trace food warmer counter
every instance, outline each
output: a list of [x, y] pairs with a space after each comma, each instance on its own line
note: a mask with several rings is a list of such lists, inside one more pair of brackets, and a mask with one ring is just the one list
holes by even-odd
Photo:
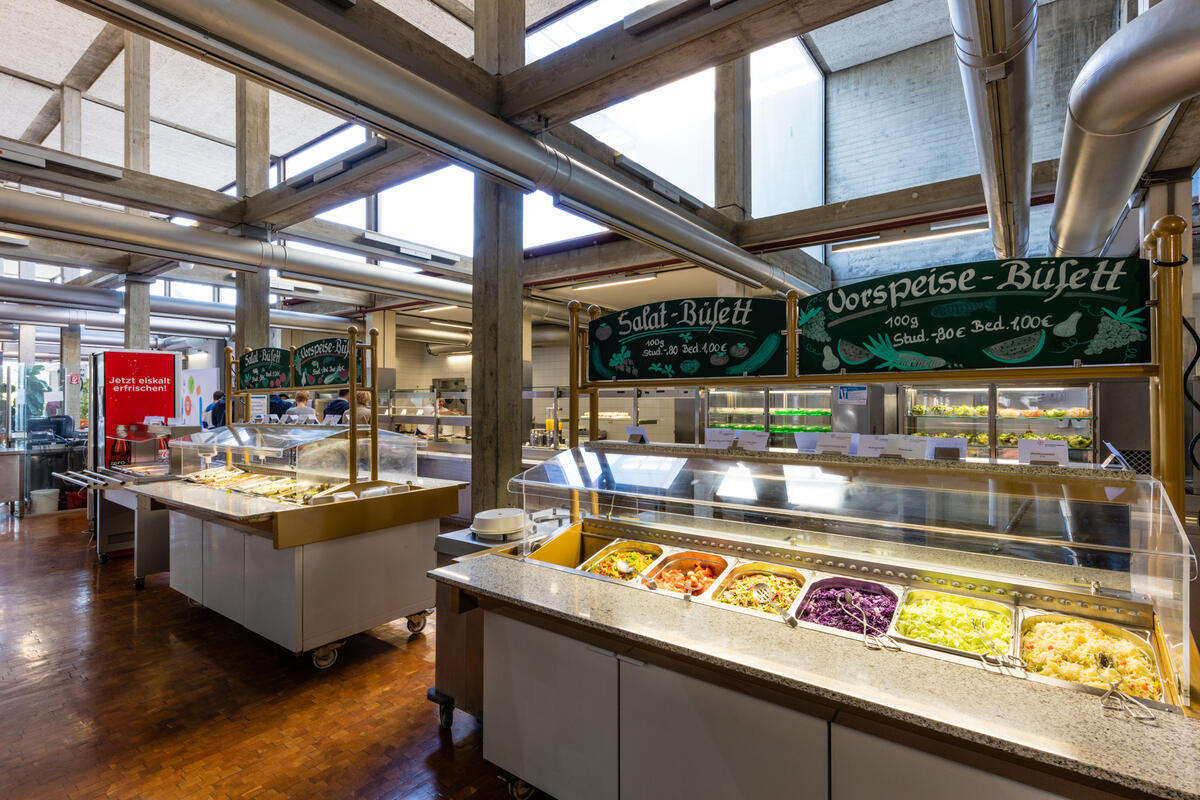
[[[348, 484], [350, 431], [342, 426], [236, 424], [171, 440], [170, 448], [179, 455], [181, 479], [130, 487], [130, 491], [169, 511], [170, 586], [194, 602], [216, 611], [296, 653], [310, 651], [319, 669], [333, 665], [345, 637], [405, 616], [413, 633], [424, 629], [427, 612], [434, 604], [434, 585], [424, 574], [436, 564], [434, 545], [442, 516], [455, 511], [460, 483], [416, 477], [417, 439], [381, 430], [378, 434], [378, 480]], [[359, 432], [357, 475], [370, 476], [370, 435]]]
[[575, 797], [670, 796], [679, 775], [704, 775], [702, 797], [765, 796], [794, 788], [795, 775], [807, 775], [814, 796], [849, 798], [882, 794], [903, 797], [1197, 796], [1200, 792], [1200, 721], [1184, 717], [1191, 704], [1188, 601], [1196, 560], [1158, 482], [1122, 470], [960, 463], [911, 464], [777, 453], [687, 454], [680, 449], [593, 445], [559, 454], [512, 481], [530, 513], [556, 508], [577, 517], [545, 540], [465, 558], [432, 573], [447, 594], [447, 613], [478, 616], [482, 654], [479, 685], [454, 688], [477, 701], [484, 718], [484, 758], [550, 794]]

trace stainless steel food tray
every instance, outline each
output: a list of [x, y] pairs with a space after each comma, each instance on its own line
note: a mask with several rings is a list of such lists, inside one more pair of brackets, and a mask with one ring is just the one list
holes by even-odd
[[[1167, 685], [1149, 631], [1144, 632], [1105, 622], [1078, 616], [1046, 612], [1038, 609], [1021, 608], [1019, 622], [1017, 628], [1018, 635], [1017, 642], [1018, 652], [1023, 652], [1021, 645], [1030, 627], [1037, 622], [1047, 621], [1058, 622], [1081, 621], [1091, 623], [1109, 635], [1129, 642], [1145, 652], [1150, 659], [1155, 675], [1159, 679], [1160, 693], [1157, 698], [1137, 698], [1142, 701], [1154, 703], [1158, 708], [1175, 709], [1164, 701], [1167, 696]], [[1027, 673], [1029, 678], [1038, 682], [1082, 690], [1099, 695], [1104, 695], [1107, 689], [1091, 686], [1077, 682], [1043, 675], [1029, 669]]]
[[[712, 585], [719, 583], [724, 573], [730, 568], [730, 562], [724, 557], [714, 554], [698, 551], [687, 550], [662, 555], [645, 573], [651, 579], [657, 579], [661, 572], [668, 566], [688, 570], [701, 563], [714, 566], [716, 575]], [[677, 594], [681, 595], [686, 594], [667, 589], [660, 585], [659, 590], [673, 595]], [[711, 586], [694, 596], [702, 596]]]
[[952, 597], [964, 602], [965, 605], [993, 613], [1008, 613], [1010, 622], [1010, 639], [1005, 655], [1015, 656], [1017, 638], [1017, 608], [1011, 604], [937, 590], [905, 588], [888, 633], [898, 641], [915, 647], [932, 649], [945, 653], [977, 661], [987, 654], [963, 650], [906, 636], [898, 630], [902, 608], [912, 599], [921, 599], [928, 596], [941, 595]]
[[701, 595], [700, 599], [723, 608], [754, 615], [771, 620], [780, 621], [779, 615], [773, 612], [766, 612], [727, 603], [717, 599], [729, 584], [749, 573], [756, 572], [789, 577], [801, 584], [797, 595], [785, 610], [793, 616], [804, 593], [804, 588], [812, 577], [813, 573], [785, 566], [755, 561], [738, 561], [731, 567]]
[[803, 590], [796, 606], [796, 614], [800, 625], [809, 629], [841, 636], [861, 641], [864, 635], [860, 634], [804, 620], [799, 616], [812, 593], [818, 589], [831, 584], [859, 589], [865, 591], [873, 591], [877, 588], [881, 588], [894, 596], [897, 602], [896, 607], [888, 624], [883, 631], [872, 632], [882, 634], [891, 631], [895, 618], [898, 613], [904, 589], [901, 585], [815, 572]]
[[664, 556], [677, 551], [673, 549], [664, 547], [654, 544], [632, 540], [618, 540], [606, 545], [582, 563], [576, 569], [590, 577], [638, 587], [649, 590], [634, 576], [627, 580], [618, 579], [589, 572], [591, 567], [615, 551], [622, 550], [633, 550], [653, 555], [654, 559], [646, 568], [644, 574], [648, 574]]

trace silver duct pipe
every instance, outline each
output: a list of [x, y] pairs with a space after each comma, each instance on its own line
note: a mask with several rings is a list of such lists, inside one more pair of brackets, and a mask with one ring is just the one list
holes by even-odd
[[[77, 324], [85, 327], [106, 330], [123, 330], [125, 326], [124, 314], [89, 310], [7, 303], [0, 303], [0, 322], [49, 325], [68, 325]], [[150, 316], [150, 330], [157, 333], [220, 339], [233, 339], [233, 325], [229, 324], [170, 317]]]
[[1032, 172], [1032, 126], [1036, 64], [1037, 0], [948, 0], [954, 41], [978, 158], [996, 258], [1024, 257], [1028, 246]]
[[[0, 299], [14, 301], [26, 301], [65, 307], [104, 310], [120, 310], [124, 305], [123, 293], [115, 290], [98, 288], [65, 286], [32, 280], [0, 277]], [[235, 321], [235, 308], [231, 305], [151, 295], [150, 300], [150, 312], [156, 314], [206, 320]], [[273, 327], [344, 333], [351, 320], [342, 317], [306, 313], [272, 308], [270, 312], [270, 323]]]
[[[429, 275], [396, 271], [359, 262], [196, 228], [25, 192], [0, 190], [0, 229], [57, 240], [78, 242], [126, 252], [133, 252], [240, 270], [275, 269], [282, 273], [320, 279], [339, 286], [400, 297], [471, 306], [471, 285]], [[565, 318], [565, 308], [555, 304], [527, 299], [525, 311], [539, 317]], [[298, 318], [281, 319], [280, 327], [305, 327]], [[71, 287], [76, 293], [83, 287]]]
[[436, 153], [522, 191], [545, 190], [560, 205], [629, 236], [661, 248], [684, 259], [754, 286], [815, 293], [817, 289], [783, 270], [754, 257], [719, 236], [480, 109], [274, 0], [72, 0], [68, 3], [179, 48], [187, 50], [292, 95], [358, 121], [380, 132]]
[[158, 342], [157, 349], [169, 351], [185, 351], [191, 349], [200, 349], [203, 345], [203, 339], [175, 336], [162, 338]]
[[[397, 337], [439, 342], [435, 344], [427, 344], [426, 351], [434, 356], [471, 353], [471, 336], [462, 334], [460, 338], [441, 337], [442, 331], [427, 331], [427, 329], [409, 328], [410, 335]], [[534, 326], [532, 330], [532, 347], [565, 345], [569, 343], [568, 329], [556, 326]], [[429, 332], [440, 338], [417, 336]]]
[[1093, 54], [1081, 71], [1070, 91], [1050, 232], [1051, 256], [1093, 256], [1100, 255], [1179, 104], [1200, 93], [1200, 0], [1164, 0], [1143, 13], [1111, 37]]
[[425, 350], [431, 356], [471, 355], [472, 349], [470, 345], [456, 344], [427, 344]]
[[[123, 347], [124, 338], [122, 333], [110, 331], [88, 330], [83, 330], [80, 337], [81, 345], [96, 347], [119, 348]], [[58, 328], [38, 328], [35, 335], [35, 341], [40, 344], [59, 344], [61, 335]], [[18, 341], [19, 334], [16, 326], [0, 326], [0, 341]], [[151, 337], [152, 348], [157, 341], [156, 337]]]
[[412, 326], [396, 325], [396, 335], [398, 339], [412, 341], [456, 344], [460, 346], [465, 345], [469, 347], [472, 338], [470, 332], [451, 329], [431, 328]]

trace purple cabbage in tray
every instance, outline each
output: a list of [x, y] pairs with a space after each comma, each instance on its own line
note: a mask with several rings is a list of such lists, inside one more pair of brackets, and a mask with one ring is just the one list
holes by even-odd
[[878, 591], [871, 592], [836, 584], [816, 587], [805, 603], [800, 615], [800, 620], [859, 634], [863, 633], [862, 617], [851, 606], [848, 614], [838, 602], [838, 596], [848, 588], [857, 603], [866, 613], [872, 634], [882, 634], [886, 632], [896, 608], [897, 599], [881, 587]]

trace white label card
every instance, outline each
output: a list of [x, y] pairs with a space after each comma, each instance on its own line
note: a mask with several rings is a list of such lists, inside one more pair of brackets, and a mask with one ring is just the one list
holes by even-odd
[[625, 430], [627, 435], [627, 441], [633, 443], [649, 443], [649, 439], [644, 426], [625, 426]]
[[1051, 463], [1062, 466], [1067, 466], [1069, 459], [1068, 443], [1062, 440], [1040, 439], [1019, 439], [1018, 444], [1018, 459], [1020, 464], [1043, 463]]
[[171, 426], [182, 426], [187, 424], [187, 417], [172, 417], [167, 420], [167, 424]]
[[815, 453], [817, 447], [818, 433], [808, 432], [794, 433], [796, 446], [799, 452], [804, 453]]
[[326, 415], [323, 420], [321, 424], [326, 426], [337, 425], [341, 419], [341, 415], [333, 414], [335, 415]]
[[746, 430], [738, 432], [738, 443], [741, 448], [748, 451], [766, 451], [769, 438], [769, 434], [764, 431], [755, 431]]
[[737, 437], [737, 433], [734, 429], [724, 428], [705, 428], [705, 442], [704, 447], [714, 449], [725, 449], [729, 448]]
[[848, 455], [853, 441], [853, 433], [841, 433], [823, 432], [818, 434], [816, 449], [817, 454], [827, 454]]
[[888, 442], [888, 437], [885, 435], [870, 435], [864, 434], [858, 436], [858, 443], [856, 455], [862, 457], [875, 458], [879, 458], [886, 449]]
[[165, 417], [161, 416], [145, 416], [144, 419], [144, 425], [161, 425], [165, 424]]
[[268, 395], [251, 395], [250, 398], [248, 414], [251, 419], [266, 419], [269, 412], [269, 399]]
[[888, 443], [886, 452], [907, 459], [923, 460], [927, 458], [927, 446], [929, 441], [927, 437], [909, 435], [887, 434]]

